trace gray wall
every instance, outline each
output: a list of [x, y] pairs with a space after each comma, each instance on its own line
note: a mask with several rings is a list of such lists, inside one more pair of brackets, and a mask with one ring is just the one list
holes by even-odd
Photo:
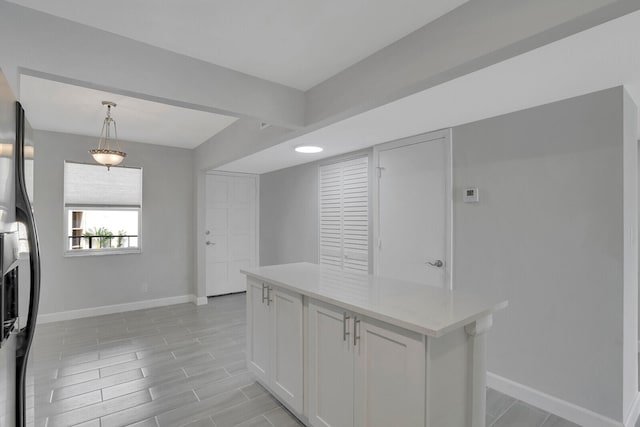
[[[620, 421], [623, 411], [623, 174], [623, 89], [617, 88], [454, 128], [453, 133], [454, 181], [457, 192], [454, 203], [454, 287], [462, 290], [497, 293], [509, 299], [510, 307], [496, 315], [488, 346], [488, 370], [493, 373]], [[460, 190], [467, 186], [479, 186], [482, 201], [476, 205], [460, 203]]]
[[[371, 169], [373, 149], [366, 149], [264, 174], [260, 176], [260, 265], [268, 265], [304, 261], [318, 263], [318, 166], [350, 159], [360, 156], [368, 155]], [[369, 215], [372, 224], [372, 204], [370, 204]], [[370, 199], [372, 196], [372, 188], [370, 184]], [[370, 243], [370, 265], [372, 250]], [[372, 229], [368, 238], [372, 238]]]
[[[152, 299], [194, 294], [193, 275], [195, 265], [193, 260], [194, 248], [194, 193], [191, 150], [128, 142], [121, 143], [127, 154], [125, 165], [143, 167], [142, 254], [65, 257], [63, 251], [64, 234], [63, 221], [63, 161], [70, 160], [91, 163], [88, 147], [95, 145], [95, 138], [49, 132], [36, 131], [34, 136], [36, 145], [34, 207], [40, 237], [43, 275], [40, 313], [44, 314]], [[144, 284], [148, 284], [148, 292], [143, 291]]]
[[637, 322], [640, 320], [638, 316], [638, 190], [640, 186], [638, 180], [638, 166], [637, 161], [638, 153], [637, 132], [638, 108], [627, 92], [622, 89], [623, 117], [623, 190], [624, 252], [623, 307], [623, 406], [625, 415], [630, 410], [638, 393], [638, 333]]
[[[622, 360], [637, 357], [636, 349], [630, 350], [629, 338], [624, 331], [626, 323], [637, 324], [637, 296], [624, 281], [624, 270], [634, 265], [624, 265], [624, 229], [629, 227], [623, 203], [623, 186], [631, 185], [636, 192], [638, 185], [623, 180], [623, 125], [624, 92], [621, 87], [453, 128], [454, 196], [454, 288], [473, 292], [497, 294], [509, 299], [509, 307], [495, 315], [494, 329], [489, 334], [488, 356], [489, 372], [619, 421], [628, 407], [626, 396], [637, 391], [637, 370]], [[317, 241], [317, 164], [313, 163], [261, 175], [261, 263], [266, 264], [315, 260]], [[477, 204], [461, 204], [461, 187], [479, 186], [482, 201]], [[636, 302], [623, 308], [624, 298]]]
[[260, 184], [260, 265], [268, 265], [304, 261], [317, 263], [318, 255], [318, 169], [317, 162], [293, 167], [261, 175]]

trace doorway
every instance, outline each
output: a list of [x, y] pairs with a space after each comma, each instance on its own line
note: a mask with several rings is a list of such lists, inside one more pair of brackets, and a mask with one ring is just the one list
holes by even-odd
[[246, 291], [246, 280], [240, 269], [256, 267], [258, 259], [257, 225], [258, 217], [257, 213], [258, 179], [256, 175], [221, 173], [208, 173], [205, 178], [205, 260], [206, 296], [213, 296]]
[[451, 289], [452, 253], [451, 244], [452, 216], [451, 139], [449, 129], [382, 144], [374, 148], [374, 164], [377, 169], [374, 209], [374, 274], [390, 277]]

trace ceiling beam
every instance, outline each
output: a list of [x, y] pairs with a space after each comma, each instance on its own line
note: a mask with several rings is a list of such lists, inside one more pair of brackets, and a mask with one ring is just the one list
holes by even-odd
[[0, 0], [0, 61], [0, 65], [19, 97], [19, 73], [23, 72], [64, 82], [170, 104], [242, 117], [248, 117], [294, 129], [302, 126], [304, 119], [304, 92], [295, 89], [162, 49], [127, 38]]
[[640, 9], [640, 2], [633, 0], [475, 0], [466, 3], [440, 18], [366, 58], [306, 92], [306, 123], [309, 129], [316, 129], [430, 88], [569, 36]]

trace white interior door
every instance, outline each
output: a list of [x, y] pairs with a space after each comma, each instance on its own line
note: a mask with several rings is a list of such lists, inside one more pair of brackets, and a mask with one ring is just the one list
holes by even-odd
[[450, 204], [450, 141], [448, 132], [434, 134], [394, 142], [377, 147], [378, 189], [375, 272], [379, 275], [444, 287], [450, 287]]
[[255, 176], [212, 174], [207, 174], [206, 179], [206, 215], [205, 220], [206, 268], [205, 266], [207, 296], [227, 294], [246, 290], [246, 280], [239, 270], [243, 268], [249, 268], [257, 266], [257, 180]]

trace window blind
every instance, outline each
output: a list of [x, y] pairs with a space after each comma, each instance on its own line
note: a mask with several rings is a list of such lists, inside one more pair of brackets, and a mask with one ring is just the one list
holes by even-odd
[[142, 201], [142, 168], [112, 167], [109, 171], [105, 166], [70, 162], [64, 162], [64, 199], [65, 207], [93, 206], [98, 207], [141, 207]]
[[319, 260], [320, 264], [335, 266], [349, 271], [368, 272], [369, 268], [369, 197], [368, 156], [328, 165], [320, 166], [320, 197], [319, 228], [320, 255]]

